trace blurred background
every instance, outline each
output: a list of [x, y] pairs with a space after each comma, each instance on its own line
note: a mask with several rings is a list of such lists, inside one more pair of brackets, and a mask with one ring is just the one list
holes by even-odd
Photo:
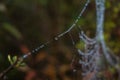
[[[50, 40], [54, 37], [66, 30], [70, 27], [73, 22], [77, 17], [79, 13], [83, 7], [86, 1], [87, 0], [0, 0], [0, 72], [1, 72], [7, 68], [10, 64], [7, 58], [8, 54], [15, 56], [13, 55], [21, 56], [42, 44]], [[75, 47], [80, 47], [78, 32], [79, 32], [77, 28], [75, 28], [70, 32], [76, 44], [74, 48], [71, 39], [68, 35], [66, 35], [59, 40], [51, 43], [44, 48], [39, 51], [38, 54], [34, 54], [30, 56], [30, 57], [26, 59], [27, 67], [26, 66], [21, 69], [15, 69], [11, 71], [6, 75], [8, 80], [16, 80], [14, 79], [21, 80], [73, 80], [74, 76], [78, 77], [80, 80], [80, 74], [75, 75], [72, 71], [71, 64], [73, 56], [77, 53], [75, 49]], [[104, 32], [105, 40], [107, 44], [114, 54], [120, 57], [120, 5], [120, 1], [118, 0], [106, 0], [106, 4], [104, 28]], [[95, 2], [96, 1], [92, 0], [91, 1], [89, 5], [84, 13], [78, 23], [88, 36], [93, 37], [95, 36], [96, 30], [96, 17]], [[114, 69], [110, 69], [105, 71], [105, 77], [110, 78], [107, 80], [114, 80], [111, 78], [113, 78], [118, 75], [117, 74]]]

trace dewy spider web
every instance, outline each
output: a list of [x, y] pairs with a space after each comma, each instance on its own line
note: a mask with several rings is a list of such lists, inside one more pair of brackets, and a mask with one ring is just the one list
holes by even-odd
[[[97, 61], [99, 60], [100, 53], [99, 49], [100, 51], [100, 46], [99, 42], [100, 43], [102, 44], [103, 52], [109, 63], [113, 64], [112, 65], [114, 64], [110, 58], [109, 54], [107, 54], [107, 52], [105, 44], [103, 37], [103, 30], [104, 14], [104, 7], [105, 9], [104, 4], [105, 0], [96, 0], [96, 6], [97, 20], [97, 24], [96, 37], [93, 39], [87, 37], [82, 30], [80, 30], [79, 35], [80, 40], [82, 40], [83, 41], [85, 45], [84, 46], [84, 52], [83, 52], [79, 49], [78, 48], [78, 52], [81, 57], [81, 60], [80, 58], [78, 63], [82, 66], [82, 73], [83, 79], [91, 74], [92, 74], [92, 77], [88, 79], [91, 80], [96, 80], [99, 78], [95, 77], [98, 75], [96, 75], [97, 71], [99, 68], [97, 65]], [[83, 13], [86, 9], [88, 5], [90, 2], [90, 0], [87, 0], [85, 5], [77, 18], [74, 22], [70, 27], [69, 29], [55, 37], [54, 38], [53, 40], [49, 41], [33, 50], [27, 54], [22, 56], [23, 59], [27, 57], [33, 53], [37, 52], [42, 48], [43, 48], [49, 44], [50, 43], [57, 40], [63, 36], [67, 34], [69, 34], [69, 35], [71, 38], [73, 44], [75, 47], [75, 42], [74, 42], [72, 37], [71, 36], [69, 32], [76, 26], [79, 20]], [[73, 71], [75, 72], [76, 70], [74, 69]]]
[[[112, 54], [112, 56], [111, 56], [109, 51], [108, 50], [104, 40], [103, 31], [104, 14], [105, 5], [104, 7], [105, 0], [96, 0], [96, 5], [97, 21], [96, 35], [97, 36], [93, 39], [90, 38], [85, 35], [83, 31], [80, 31], [79, 36], [80, 40], [84, 42], [85, 46], [84, 44], [84, 52], [83, 52], [79, 49], [78, 48], [78, 52], [81, 57], [79, 60], [79, 65], [80, 63], [82, 67], [81, 71], [82, 69], [83, 80], [101, 80], [97, 75], [98, 70], [99, 72], [100, 66], [98, 66], [98, 61], [100, 61], [100, 56], [103, 55], [104, 55], [108, 63], [114, 67], [119, 71], [120, 71], [119, 67], [119, 63], [117, 62], [119, 62], [116, 57], [116, 56]], [[102, 49], [103, 54], [102, 55], [100, 50]], [[112, 61], [112, 57], [116, 60], [114, 61], [113, 59]]]
[[[90, 1], [91, 0], [87, 0], [83, 8], [77, 18], [70, 27], [70, 28], [67, 29], [67, 30], [55, 37], [51, 40], [50, 40], [47, 42], [34, 49], [30, 52], [26, 53], [26, 54], [21, 56], [21, 57], [18, 58], [17, 62], [19, 61], [23, 62], [22, 61], [32, 54], [36, 53], [37, 52], [41, 49], [46, 47], [48, 44], [54, 42], [52, 41], [60, 40], [58, 39], [62, 37], [71, 31], [76, 25], [78, 22], [78, 21], [81, 17], [83, 13], [86, 9]], [[4, 77], [5, 76], [7, 72], [11, 70], [11, 67], [12, 69], [15, 64], [14, 64], [10, 66], [5, 70], [1, 73], [0, 74], [0, 79]], [[17, 64], [18, 63], [16, 63], [16, 64]], [[9, 68], [10, 68], [10, 69], [9, 70]], [[5, 74], [5, 72], [6, 72], [6, 73]]]
[[24, 59], [28, 57], [28, 56], [39, 51], [41, 49], [47, 46], [48, 44], [54, 42], [52, 41], [60, 40], [58, 39], [62, 37], [71, 31], [76, 25], [84, 12], [85, 11], [87, 7], [90, 2], [90, 0], [87, 0], [83, 8], [77, 18], [70, 27], [70, 28], [65, 31], [57, 36], [55, 37], [51, 40], [41, 45], [30, 52], [27, 53], [20, 58]]
[[[111, 57], [108, 53], [107, 49], [105, 48], [107, 48], [104, 41], [103, 34], [103, 30], [104, 14], [104, 7], [105, 9], [104, 4], [105, 0], [94, 0], [96, 1], [96, 5], [97, 19], [97, 24], [96, 37], [93, 39], [90, 38], [86, 36], [84, 32], [81, 29], [79, 32], [79, 36], [80, 40], [82, 40], [83, 41], [85, 45], [84, 46], [84, 51], [81, 51], [79, 48], [78, 51], [79, 56], [81, 56], [81, 58], [79, 58], [79, 60], [78, 64], [80, 64], [82, 68], [82, 72], [83, 80], [99, 80], [101, 79], [98, 79], [96, 74], [99, 68], [98, 64], [97, 66], [97, 61], [99, 60], [100, 56], [100, 47], [102, 47], [103, 52], [105, 56], [109, 63], [113, 66], [115, 65], [116, 69], [118, 69], [118, 65], [117, 67], [116, 65], [111, 58]], [[69, 34], [69, 35], [71, 38], [73, 45], [75, 45], [75, 43], [69, 32], [76, 26], [79, 20], [86, 9], [88, 5], [90, 2], [90, 0], [87, 0], [82, 10], [77, 18], [74, 22], [70, 27], [70, 28], [65, 31], [52, 39], [53, 40], [50, 40], [42, 45], [41, 45], [30, 52], [29, 52], [26, 54], [20, 57], [22, 60], [26, 58], [30, 55], [37, 52], [41, 49], [47, 46], [48, 44], [54, 42], [52, 41], [60, 40], [58, 39], [64, 36], [64, 35]], [[92, 76], [88, 79], [87, 76], [88, 76]], [[87, 79], [85, 79], [86, 77]]]
[[[82, 40], [83, 41], [85, 45], [84, 46], [84, 52], [82, 52], [79, 48], [78, 51], [79, 55], [82, 57], [79, 61], [79, 65], [80, 63], [82, 67], [82, 73], [83, 77], [87, 77], [85, 76], [89, 75], [93, 73], [96, 73], [97, 69], [96, 58], [98, 57], [99, 53], [98, 54], [99, 45], [98, 47], [96, 39], [92, 39], [87, 37], [84, 33], [83, 30], [79, 35], [80, 40]], [[89, 80], [93, 80], [91, 79], [93, 78], [89, 79]]]

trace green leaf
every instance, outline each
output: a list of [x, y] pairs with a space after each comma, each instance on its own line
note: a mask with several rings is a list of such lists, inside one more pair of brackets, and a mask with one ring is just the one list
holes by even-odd
[[11, 65], [12, 63], [13, 65], [13, 62], [10, 55], [8, 55], [8, 59]]
[[22, 63], [21, 62], [20, 67], [22, 67], [26, 66], [26, 63]]
[[[14, 66], [17, 68], [26, 66], [26, 65], [23, 61], [22, 63], [23, 59], [18, 59], [20, 60], [16, 62], [18, 63]], [[8, 55], [8, 59], [11, 65], [14, 63], [15, 63], [16, 59], [17, 61], [17, 56], [10, 57], [12, 56]]]
[[14, 56], [12, 60], [13, 60], [14, 63], [17, 59], [17, 56]]
[[20, 39], [22, 38], [22, 36], [20, 32], [12, 25], [8, 23], [3, 23], [3, 27], [2, 28], [4, 29], [14, 36], [15, 38]]

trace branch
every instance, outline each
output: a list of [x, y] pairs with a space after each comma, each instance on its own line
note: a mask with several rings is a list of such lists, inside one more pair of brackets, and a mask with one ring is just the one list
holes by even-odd
[[11, 65], [10, 65], [7, 69], [0, 73], [0, 80], [3, 80], [4, 76], [13, 69], [15, 68], [13, 67], [17, 64], [18, 60], [18, 59]]
[[[48, 45], [50, 43], [55, 40], [55, 41], [58, 40], [60, 40], [58, 39], [62, 37], [71, 31], [76, 25], [78, 22], [78, 21], [81, 17], [83, 13], [86, 9], [90, 1], [91, 0], [87, 0], [87, 1], [84, 6], [82, 10], [77, 18], [70, 27], [70, 28], [65, 31], [54, 38], [54, 39], [47, 42], [41, 45], [30, 52], [29, 52], [21, 57], [19, 57], [23, 59], [23, 60], [29, 56], [30, 55], [37, 52], [41, 49]], [[15, 63], [10, 66], [5, 70], [1, 73], [0, 74], [0, 79], [2, 79], [8, 72], [12, 70], [19, 60], [16, 60], [16, 62], [13, 62]], [[19, 59], [19, 58], [18, 57], [18, 59]]]
[[41, 45], [33, 50], [31, 51], [33, 52], [30, 52], [25, 55], [23, 55], [23, 58], [26, 58], [33, 53], [39, 52], [38, 51], [46, 46], [50, 43], [54, 41], [55, 40], [56, 41], [60, 39], [62, 37], [68, 33], [75, 27], [82, 15], [86, 9], [88, 5], [90, 2], [90, 0], [86, 0], [88, 1], [86, 2], [83, 8], [79, 14], [77, 18], [70, 27], [71, 28], [69, 28], [65, 31], [53, 38], [53, 40], [51, 40]]

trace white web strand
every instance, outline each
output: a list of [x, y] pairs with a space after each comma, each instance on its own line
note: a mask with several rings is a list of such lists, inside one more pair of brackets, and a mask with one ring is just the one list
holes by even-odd
[[83, 40], [85, 43], [90, 44], [95, 44], [96, 43], [96, 39], [92, 39], [86, 36], [82, 30], [79, 34], [79, 38]]
[[[97, 67], [96, 60], [98, 47], [96, 39], [96, 37], [94, 38], [93, 39], [88, 37], [83, 31], [83, 30], [80, 29], [79, 34], [80, 41], [81, 39], [84, 43], [85, 49], [84, 47], [84, 52], [83, 52], [79, 49], [78, 48], [78, 53], [81, 57], [81, 59], [79, 59], [78, 64], [81, 64], [82, 68], [81, 71], [82, 69], [82, 76], [85, 77], [89, 74], [96, 71]], [[95, 75], [94, 76], [95, 78]]]
[[114, 66], [114, 64], [110, 57], [109, 53], [108, 55], [106, 44], [104, 40], [103, 27], [104, 17], [104, 13], [105, 5], [104, 7], [105, 1], [106, 0], [96, 0], [96, 4], [97, 18], [97, 32], [96, 32], [98, 37], [99, 38], [97, 38], [100, 43], [101, 43], [103, 52], [107, 60], [110, 64]]
[[[71, 31], [76, 25], [78, 23], [78, 19], [79, 20], [86, 9], [88, 5], [90, 2], [90, 0], [87, 0], [87, 1], [84, 6], [82, 10], [75, 21], [74, 22], [70, 27], [70, 28], [65, 31], [57, 36], [55, 37], [54, 38], [55, 42], [57, 40], [59, 40], [59, 38], [60, 38]], [[21, 58], [25, 59], [26, 58], [33, 53], [34, 53], [45, 47], [47, 45], [53, 41], [52, 39], [51, 41], [49, 41], [41, 45], [33, 50], [31, 51], [33, 52], [29, 52], [22, 56]]]
[[53, 42], [51, 41], [53, 40], [49, 41], [45, 43], [34, 49], [30, 52], [29, 52], [21, 57], [21, 58], [25, 59], [26, 58], [32, 54], [37, 52], [41, 49], [45, 47], [50, 43]]
[[69, 32], [68, 35], [69, 35], [72, 42], [73, 46], [75, 46], [75, 42], [71, 34]]
[[75, 21], [74, 22], [70, 27], [69, 29], [59, 35], [58, 36], [58, 37], [62, 37], [63, 36], [69, 32], [75, 27], [82, 15], [86, 9], [88, 5], [90, 2], [90, 0], [87, 0], [87, 1], [84, 6], [82, 10]]
[[[103, 27], [104, 18], [105, 4], [105, 0], [96, 0], [96, 5], [97, 19], [97, 28], [96, 33], [97, 35], [96, 36], [98, 37], [98, 41], [101, 45], [104, 55], [108, 63], [112, 66], [117, 69], [117, 72], [118, 70], [120, 74], [120, 68], [119, 64], [120, 64], [119, 60], [113, 53], [112, 55], [110, 51], [109, 53], [109, 49], [108, 51], [106, 44], [104, 40], [103, 28], [104, 26]], [[114, 57], [114, 61], [113, 59]]]

